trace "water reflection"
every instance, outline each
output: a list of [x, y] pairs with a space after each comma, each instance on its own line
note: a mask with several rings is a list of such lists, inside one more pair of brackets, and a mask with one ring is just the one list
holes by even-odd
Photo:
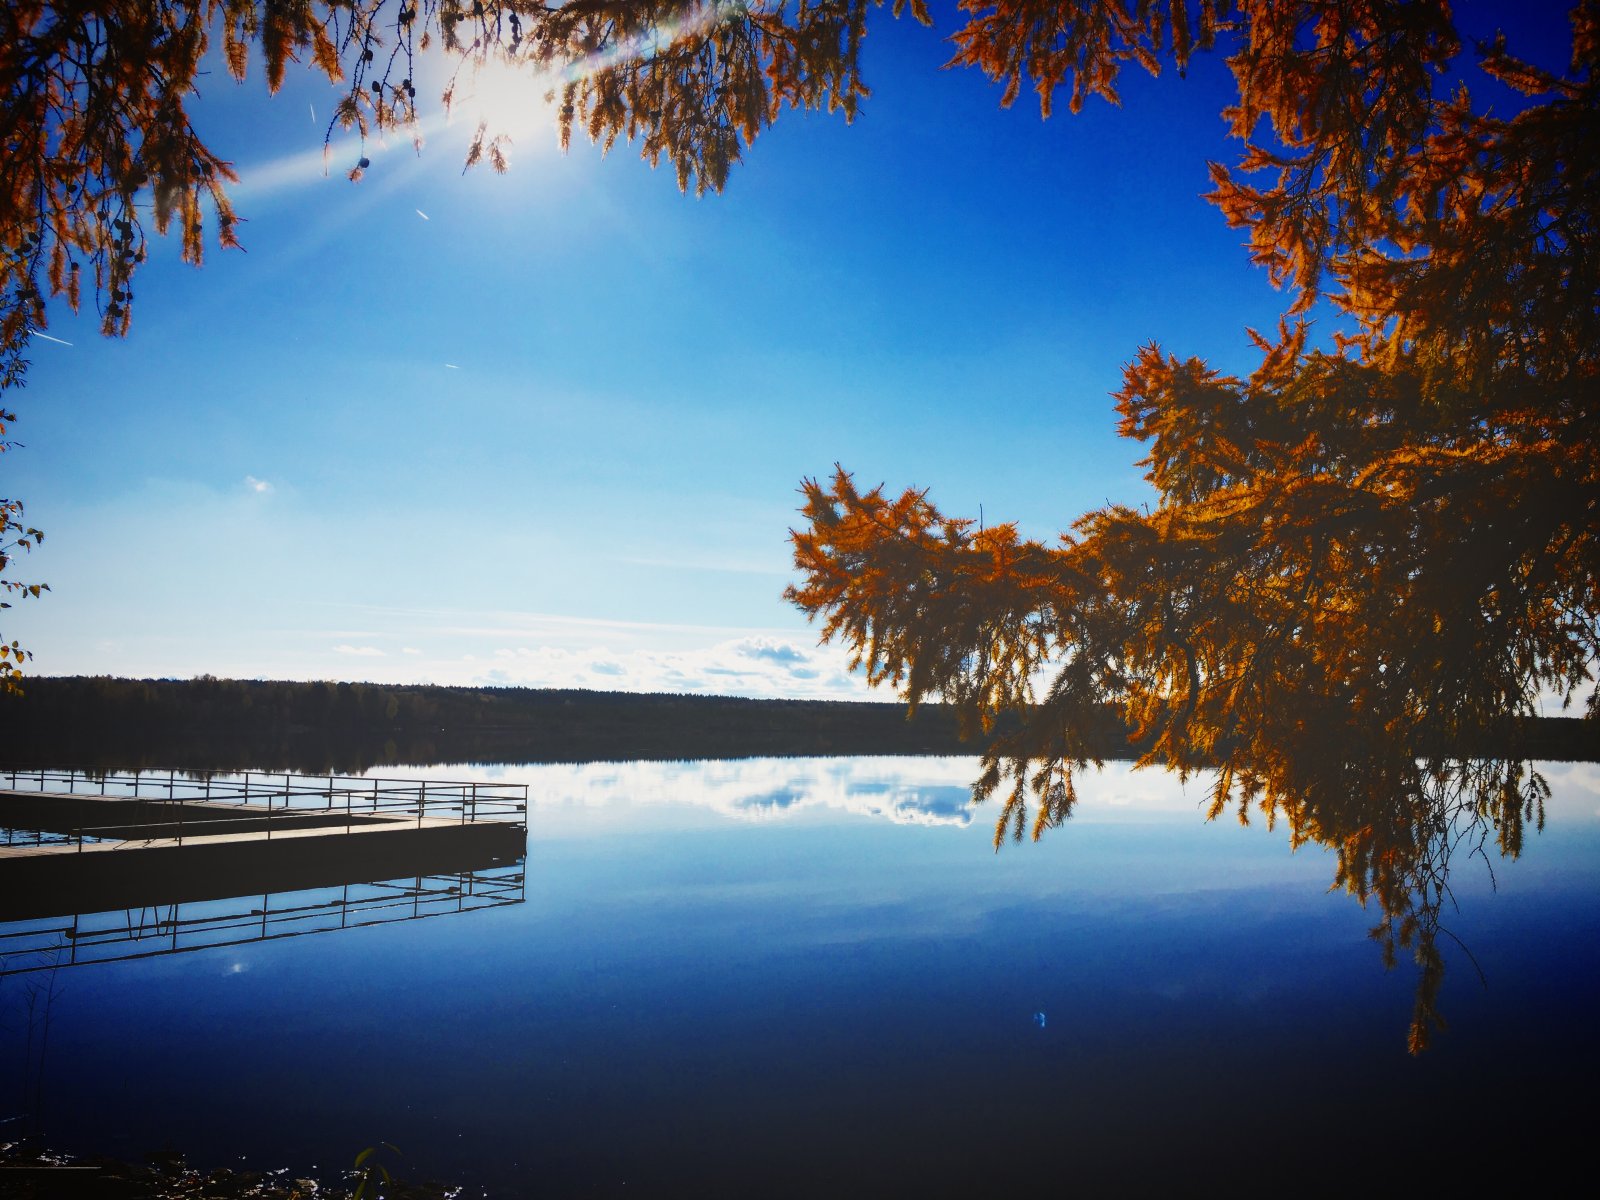
[[[0, 1061], [9, 1060], [18, 1091], [3, 1098], [21, 1107], [4, 1113], [11, 1134], [36, 1136], [50, 1131], [43, 1118], [52, 1063], [48, 1051], [58, 998], [68, 990], [61, 977], [66, 969], [195, 954], [221, 963], [225, 974], [240, 975], [247, 969], [250, 945], [422, 921], [521, 905], [527, 889], [522, 858], [510, 865], [495, 857], [476, 867], [390, 879], [362, 880], [359, 862], [350, 881], [316, 888], [292, 887], [305, 878], [303, 865], [280, 865], [278, 876], [286, 889], [213, 898], [218, 889], [214, 876], [202, 871], [187, 879], [162, 873], [121, 879], [117, 885], [139, 903], [103, 912], [90, 907], [104, 899], [105, 887], [90, 887], [81, 898], [66, 890], [25, 896], [9, 893], [0, 904], [0, 915], [25, 911], [31, 915], [0, 920], [0, 1028], [10, 1035], [0, 1039]], [[461, 852], [447, 848], [442, 861], [460, 862]], [[151, 897], [207, 896], [160, 901]]]
[[517, 785], [324, 776], [258, 775], [150, 778], [37, 770], [0, 777], [0, 976], [265, 941], [522, 902], [524, 887], [526, 789]]
[[1418, 971], [1407, 1044], [1414, 1055], [1428, 1048], [1436, 1031], [1447, 1028], [1439, 1000], [1445, 974], [1445, 943], [1454, 943], [1486, 984], [1469, 946], [1451, 926], [1459, 911], [1453, 872], [1470, 865], [1481, 871], [1493, 887], [1497, 866], [1518, 859], [1529, 836], [1544, 831], [1552, 789], [1545, 775], [1528, 762], [1514, 759], [1412, 758], [1394, 755], [1350, 753], [1350, 747], [1328, 737], [1296, 759], [1261, 772], [1227, 767], [1215, 773], [1207, 816], [1215, 818], [1232, 809], [1242, 825], [1259, 816], [1270, 829], [1279, 822], [1287, 824], [1291, 848], [1315, 843], [1332, 852], [1334, 883], [1377, 915], [1368, 935], [1380, 945], [1385, 966], [1393, 967], [1403, 954], [1412, 958]]
[[[1516, 1111], [1520, 1159], [1570, 1151], [1588, 1116], [1563, 1098], [1600, 1068], [1600, 1036], [1590, 1019], [1600, 988], [1600, 773], [1592, 767], [1541, 766], [1553, 789], [1538, 850], [1496, 869], [1497, 896], [1481, 863], [1453, 862], [1448, 920], [1489, 976], [1487, 991], [1456, 960], [1440, 994], [1453, 1030], [1421, 1061], [1404, 1052], [1413, 979], [1378, 967], [1362, 909], [1328, 890], [1336, 854], [1312, 841], [1291, 855], [1286, 832], [1203, 820], [1206, 783], [1115, 766], [1085, 776], [1072, 827], [1021, 853], [991, 853], [988, 823], [899, 822], [965, 794], [973, 760], [859, 760], [611, 766], [441, 765], [439, 776], [529, 783], [527, 900], [453, 920], [391, 921], [335, 937], [297, 937], [0, 980], [0, 997], [14, 1014], [30, 982], [58, 981], [52, 1007], [42, 1128], [63, 1147], [138, 1156], [155, 1146], [178, 1144], [197, 1162], [285, 1166], [343, 1161], [379, 1140], [404, 1146], [409, 1170], [508, 1197], [552, 1195], [1057, 1195], [1061, 1156], [992, 1151], [992, 1130], [1068, 1129], [1074, 1182], [1099, 1195], [1279, 1191], [1305, 1175], [1305, 1138], [1221, 1139], [1203, 1113], [1285, 1111], [1324, 1148], [1392, 1181], [1436, 1169], [1434, 1147], [1459, 1143], [1462, 1111]], [[8, 1021], [0, 1079], [21, 1079], [23, 1021]], [[1372, 1129], [1406, 1129], [1406, 1138], [1373, 1139]]]
[[[1323, 776], [1290, 799], [1278, 795], [1265, 804], [1260, 791], [1228, 787], [1216, 772], [1198, 772], [1186, 781], [1171, 772], [1109, 762], [1081, 779], [1060, 818], [1076, 824], [1226, 816], [1228, 809], [1214, 798], [1232, 793], [1241, 825], [1264, 816], [1269, 831], [1284, 823], [1289, 850], [1320, 845], [1331, 857], [1326, 878], [1370, 911], [1368, 932], [1388, 967], [1409, 956], [1417, 969], [1408, 1044], [1419, 1052], [1446, 1023], [1440, 1004], [1448, 944], [1481, 980], [1471, 949], [1452, 924], [1462, 866], [1477, 873], [1467, 886], [1495, 884], [1495, 863], [1519, 855], [1528, 836], [1543, 827], [1551, 805], [1586, 821], [1600, 809], [1600, 765], [1548, 763], [1535, 772], [1528, 764], [1503, 760], [1410, 762], [1383, 779], [1352, 778], [1353, 763], [1323, 762]], [[717, 762], [531, 765], [522, 768], [547, 816], [564, 808], [613, 809], [626, 797], [629, 825], [637, 825], [639, 807], [675, 806], [744, 821], [799, 820], [825, 813], [910, 825], [968, 827], [975, 814], [970, 783], [977, 773], [975, 758], [737, 759]]]
[[62, 968], [221, 948], [475, 911], [524, 903], [526, 886], [523, 865], [513, 865], [396, 879], [348, 883], [333, 887], [260, 893], [213, 900], [147, 904], [111, 911], [76, 911], [67, 895], [49, 906], [69, 909], [61, 915], [0, 922], [0, 978]]
[[535, 805], [548, 809], [554, 806], [615, 807], [622, 797], [631, 805], [689, 807], [744, 821], [792, 819], [811, 813], [847, 814], [905, 825], [967, 827], [973, 819], [970, 782], [974, 759], [962, 757], [928, 758], [812, 758], [532, 765], [524, 769]]

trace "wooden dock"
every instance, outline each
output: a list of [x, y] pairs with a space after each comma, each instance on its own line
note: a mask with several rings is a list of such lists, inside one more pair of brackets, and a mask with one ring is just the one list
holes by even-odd
[[403, 876], [478, 870], [517, 861], [525, 854], [527, 787], [520, 785], [251, 773], [225, 777], [36, 771], [0, 773], [0, 921], [224, 898]]

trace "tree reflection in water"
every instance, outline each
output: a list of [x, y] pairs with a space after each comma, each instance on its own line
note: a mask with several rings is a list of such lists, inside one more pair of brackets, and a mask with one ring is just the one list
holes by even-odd
[[[1312, 841], [1336, 852], [1335, 887], [1342, 887], [1365, 904], [1375, 899], [1381, 918], [1370, 934], [1381, 945], [1386, 966], [1394, 966], [1398, 950], [1410, 950], [1419, 971], [1408, 1043], [1413, 1054], [1427, 1049], [1433, 1030], [1446, 1028], [1437, 1004], [1445, 970], [1440, 937], [1456, 942], [1470, 959], [1471, 953], [1442, 921], [1455, 902], [1450, 883], [1451, 867], [1463, 858], [1480, 858], [1492, 875], [1491, 844], [1502, 856], [1519, 856], [1527, 826], [1542, 831], [1549, 788], [1543, 777], [1523, 762], [1508, 760], [1450, 760], [1404, 764], [1384, 791], [1383, 780], [1373, 779], [1366, 789], [1337, 792], [1324, 785], [1296, 802], [1263, 805], [1269, 826], [1281, 815], [1288, 820], [1294, 847]], [[1249, 816], [1246, 798], [1237, 804], [1241, 821]], [[1212, 816], [1223, 807], [1214, 802]]]

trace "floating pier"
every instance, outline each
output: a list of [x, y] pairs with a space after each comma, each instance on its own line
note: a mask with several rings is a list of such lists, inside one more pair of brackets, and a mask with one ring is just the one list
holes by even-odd
[[32, 770], [0, 773], [0, 921], [219, 899], [249, 894], [333, 886], [366, 880], [478, 870], [519, 861], [525, 852], [527, 785], [249, 772], [225, 776]]

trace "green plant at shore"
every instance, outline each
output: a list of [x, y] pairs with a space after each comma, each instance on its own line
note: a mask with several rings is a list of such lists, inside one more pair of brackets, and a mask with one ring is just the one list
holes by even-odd
[[[28, 552], [43, 540], [43, 532], [24, 523], [24, 507], [22, 501], [0, 497], [0, 574], [4, 573], [17, 551]], [[8, 643], [0, 642], [0, 694], [20, 692], [21, 665], [31, 657], [31, 653], [14, 640]], [[49, 585], [0, 578], [0, 595], [24, 598], [38, 598]], [[0, 456], [18, 446], [7, 437], [8, 425], [16, 420], [13, 413], [0, 408]], [[20, 385], [20, 375], [13, 382], [9, 370], [0, 382], [0, 392], [7, 384]], [[0, 609], [11, 608], [10, 600], [0, 600]]]
[[354, 1168], [357, 1173], [357, 1184], [352, 1194], [352, 1200], [374, 1200], [393, 1185], [393, 1178], [388, 1168], [377, 1156], [380, 1150], [386, 1150], [398, 1156], [403, 1156], [401, 1151], [391, 1143], [384, 1142], [363, 1149], [354, 1159]]

